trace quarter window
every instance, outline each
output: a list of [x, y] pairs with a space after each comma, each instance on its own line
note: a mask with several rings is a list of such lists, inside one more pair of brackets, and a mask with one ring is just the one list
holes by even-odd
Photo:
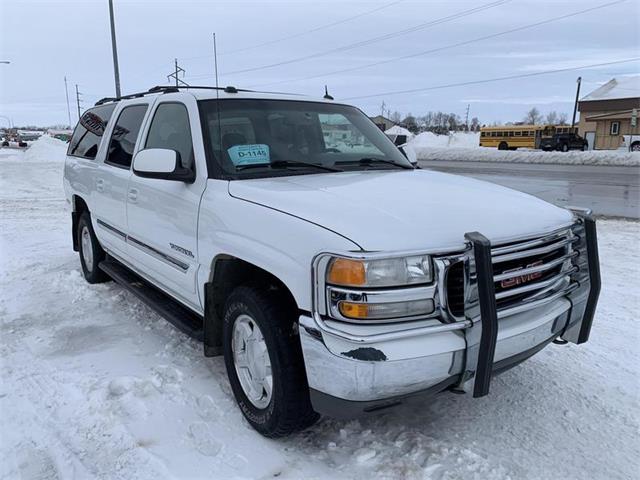
[[193, 146], [187, 109], [183, 104], [175, 103], [163, 103], [158, 106], [154, 114], [152, 122], [146, 140], [145, 148], [160, 148], [174, 150], [179, 154], [182, 167], [191, 169], [193, 162]]
[[610, 135], [614, 136], [619, 134], [620, 126], [620, 122], [618, 121], [613, 121], [615, 122], [611, 122], [610, 131]]
[[138, 135], [147, 109], [147, 105], [136, 105], [125, 107], [120, 114], [114, 128], [110, 141], [108, 154], [106, 162], [122, 168], [129, 168], [131, 164], [133, 154]]
[[104, 132], [115, 107], [115, 104], [110, 104], [93, 108], [88, 110], [83, 114], [74, 131], [68, 148], [67, 155], [91, 159], [95, 159]]

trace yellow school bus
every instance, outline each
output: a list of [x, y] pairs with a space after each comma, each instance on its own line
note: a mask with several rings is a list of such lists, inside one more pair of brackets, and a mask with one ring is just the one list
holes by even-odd
[[500, 150], [514, 150], [518, 148], [526, 148], [535, 149], [539, 148], [540, 140], [545, 137], [550, 137], [557, 133], [562, 133], [577, 132], [577, 127], [554, 125], [506, 125], [504, 126], [481, 127], [479, 144], [483, 147], [496, 147]]

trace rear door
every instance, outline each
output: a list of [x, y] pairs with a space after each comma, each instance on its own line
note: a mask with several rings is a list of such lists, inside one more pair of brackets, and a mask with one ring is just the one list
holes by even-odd
[[149, 106], [147, 102], [126, 105], [116, 112], [110, 131], [110, 135], [104, 162], [96, 172], [94, 190], [95, 200], [92, 214], [96, 232], [104, 248], [117, 257], [126, 259], [127, 253], [127, 229], [126, 206], [128, 181], [131, 174], [130, 169], [133, 155], [145, 115]]
[[196, 179], [193, 183], [171, 180], [139, 177], [133, 172], [128, 184], [127, 209], [129, 237], [128, 242], [129, 254], [139, 269], [161, 287], [196, 311], [202, 311], [196, 283], [198, 267], [197, 242], [198, 215], [201, 196], [207, 183], [207, 173], [196, 99], [185, 95], [175, 96], [166, 94], [156, 104], [145, 129], [139, 150], [155, 148], [170, 149], [177, 152], [182, 166], [195, 171]]

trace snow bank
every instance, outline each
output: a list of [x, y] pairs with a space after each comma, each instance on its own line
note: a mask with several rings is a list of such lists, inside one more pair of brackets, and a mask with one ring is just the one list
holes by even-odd
[[640, 152], [608, 151], [592, 151], [548, 152], [533, 150], [501, 151], [494, 148], [456, 148], [416, 145], [415, 141], [412, 143], [420, 160], [426, 160], [433, 161], [437, 160], [450, 161], [500, 162], [519, 163], [558, 164], [617, 166], [640, 166]]
[[64, 162], [65, 157], [68, 145], [66, 142], [56, 139], [47, 135], [42, 135], [38, 140], [33, 142], [29, 147], [19, 158], [21, 161], [36, 162]]
[[479, 147], [479, 133], [471, 132], [451, 132], [447, 135], [438, 135], [431, 132], [424, 132], [419, 134], [411, 141], [411, 145], [415, 147], [418, 152], [423, 148], [443, 147], [468, 148]]

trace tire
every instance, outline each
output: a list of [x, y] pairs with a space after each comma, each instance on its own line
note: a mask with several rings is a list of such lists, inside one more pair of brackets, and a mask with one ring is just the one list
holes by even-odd
[[568, 144], [564, 143], [560, 146], [560, 150], [565, 153], [569, 151], [569, 147]]
[[89, 212], [86, 211], [81, 214], [78, 224], [76, 233], [78, 242], [80, 262], [85, 280], [91, 284], [102, 283], [110, 280], [108, 276], [98, 267], [99, 263], [105, 259], [105, 254], [96, 237], [92, 226]]
[[635, 152], [640, 152], [640, 142], [633, 142], [630, 147], [630, 151]]
[[500, 142], [500, 144], [498, 146], [498, 150], [508, 150], [508, 144], [505, 142]]
[[[275, 291], [253, 286], [240, 286], [233, 291], [225, 305], [223, 327], [223, 342], [224, 358], [228, 376], [237, 404], [250, 425], [264, 436], [272, 438], [284, 436], [311, 426], [320, 416], [311, 407], [304, 363], [297, 330], [295, 310], [286, 308], [286, 301]], [[268, 369], [263, 368], [265, 356], [270, 365], [271, 379], [269, 387]], [[262, 379], [254, 382], [254, 378]]]
[[583, 144], [581, 150], [581, 151], [585, 152], [583, 151], [587, 151], [588, 147], [586, 144]]

